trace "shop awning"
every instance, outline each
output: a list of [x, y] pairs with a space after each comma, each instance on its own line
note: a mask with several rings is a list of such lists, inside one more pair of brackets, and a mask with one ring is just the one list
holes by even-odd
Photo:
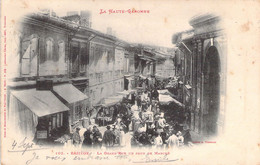
[[166, 89], [162, 89], [164, 90], [157, 90], [159, 94], [166, 95], [167, 94], [168, 96], [169, 91]]
[[173, 98], [171, 96], [164, 94], [159, 94], [159, 102], [163, 104], [170, 104], [168, 103], [173, 102]]
[[124, 95], [125, 96], [133, 93], [137, 91], [135, 90], [128, 90], [126, 91], [125, 89], [124, 91], [118, 92], [117, 93], [117, 94]]
[[72, 103], [84, 100], [88, 98], [85, 94], [80, 91], [75, 87], [71, 84], [62, 84], [60, 85], [54, 86], [53, 88], [54, 92], [55, 92], [66, 101], [70, 104], [71, 103]]
[[164, 76], [156, 74], [155, 73], [155, 78], [160, 79], [169, 79], [169, 77]]
[[159, 102], [162, 104], [168, 104], [172, 102], [173, 102], [179, 106], [184, 107], [184, 105], [182, 103], [175, 99], [171, 96], [169, 91], [167, 90], [158, 90], [159, 96]]
[[149, 78], [143, 75], [139, 75], [139, 77], [143, 79], [146, 79]]
[[124, 95], [129, 95], [130, 93], [130, 91], [129, 91], [123, 90], [125, 91], [117, 92], [117, 94], [123, 95], [126, 96]]
[[122, 101], [123, 97], [123, 95], [119, 95], [117, 96], [113, 96], [106, 98], [105, 98], [100, 101], [100, 105], [105, 106], [109, 106], [114, 105]]
[[67, 111], [70, 109], [62, 103], [51, 91], [45, 91], [33, 89], [28, 89], [26, 90], [12, 91], [11, 93], [27, 107], [36, 115], [39, 117], [47, 116], [48, 115], [57, 113]]

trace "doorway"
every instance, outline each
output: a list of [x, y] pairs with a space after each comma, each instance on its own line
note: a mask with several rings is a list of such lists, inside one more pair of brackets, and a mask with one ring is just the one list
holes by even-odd
[[205, 58], [203, 70], [204, 78], [203, 103], [203, 110], [204, 114], [203, 118], [204, 132], [207, 136], [212, 136], [216, 135], [217, 131], [217, 123], [219, 111], [220, 99], [220, 63], [219, 54], [216, 47], [215, 46], [211, 46], [208, 50]]

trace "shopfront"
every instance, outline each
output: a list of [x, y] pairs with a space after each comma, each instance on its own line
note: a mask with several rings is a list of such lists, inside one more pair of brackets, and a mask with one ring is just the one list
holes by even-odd
[[78, 126], [82, 125], [82, 119], [87, 116], [87, 110], [88, 98], [85, 94], [80, 91], [74, 86], [71, 84], [65, 83], [67, 84], [62, 84], [53, 86], [53, 93], [70, 109], [69, 114], [69, 119], [70, 131], [73, 131], [74, 126]]
[[66, 133], [68, 129], [68, 114], [69, 108], [60, 101], [51, 91], [47, 90], [36, 90], [34, 87], [33, 89], [17, 90], [12, 90], [10, 93], [9, 119], [11, 124], [12, 131], [14, 131], [17, 136], [20, 135], [32, 140], [36, 138], [37, 139], [54, 139], [62, 134]]

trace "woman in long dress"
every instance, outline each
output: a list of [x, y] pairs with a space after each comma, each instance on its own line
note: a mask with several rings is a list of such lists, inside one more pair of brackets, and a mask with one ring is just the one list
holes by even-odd
[[82, 144], [82, 148], [91, 148], [92, 146], [92, 135], [93, 137], [92, 133], [91, 128], [90, 126], [87, 130], [88, 131], [85, 131], [84, 135], [84, 139]]
[[125, 133], [121, 127], [120, 132], [120, 146], [123, 147], [126, 145], [125, 137]]

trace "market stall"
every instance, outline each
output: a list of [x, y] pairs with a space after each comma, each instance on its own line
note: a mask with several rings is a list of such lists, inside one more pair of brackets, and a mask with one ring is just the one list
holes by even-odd
[[170, 80], [170, 81], [165, 87], [166, 89], [171, 88], [176, 88], [178, 84], [178, 80], [176, 79], [172, 79], [174, 80]]
[[169, 82], [169, 77], [166, 77], [155, 75], [155, 85], [157, 88], [158, 89], [165, 89], [166, 86]]
[[116, 108], [115, 106], [116, 104], [121, 102], [124, 96], [122, 95], [116, 95], [118, 96], [113, 96], [103, 99], [97, 107], [96, 122], [97, 124], [98, 122], [99, 126], [104, 126], [108, 124], [111, 124], [114, 120], [114, 113]]

